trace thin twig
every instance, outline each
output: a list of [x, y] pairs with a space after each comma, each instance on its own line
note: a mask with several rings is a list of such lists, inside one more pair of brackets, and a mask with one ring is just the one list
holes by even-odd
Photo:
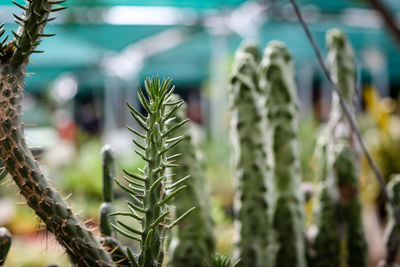
[[396, 22], [396, 16], [391, 11], [383, 2], [384, 1], [376, 0], [369, 0], [370, 5], [380, 14], [386, 26], [396, 40], [398, 45], [400, 45], [400, 28], [398, 24]]
[[396, 222], [397, 226], [400, 227], [400, 214], [398, 208], [391, 197], [390, 197], [381, 174], [371, 156], [363, 140], [360, 132], [358, 128], [357, 124], [345, 102], [342, 93], [332, 79], [329, 71], [326, 65], [319, 48], [316, 43], [307, 25], [295, 0], [290, 0], [291, 4], [292, 4], [299, 21], [305, 32], [309, 40], [313, 47], [319, 62], [334, 91], [336, 92], [339, 98], [339, 101], [344, 113], [348, 120], [351, 128], [356, 135], [356, 137], [366, 158], [369, 165], [373, 171], [377, 180], [386, 199], [391, 205]]

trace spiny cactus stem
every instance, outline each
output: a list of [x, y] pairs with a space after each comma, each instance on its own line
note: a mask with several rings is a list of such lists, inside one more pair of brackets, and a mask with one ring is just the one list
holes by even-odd
[[0, 94], [0, 153], [4, 159], [7, 170], [20, 189], [23, 196], [27, 199], [27, 203], [46, 224], [48, 230], [52, 232], [60, 243], [64, 246], [72, 261], [80, 266], [115, 266], [110, 256], [101, 246], [99, 242], [95, 239], [93, 235], [73, 212], [60, 195], [43, 175], [41, 170], [26, 143], [24, 136], [23, 126], [21, 122], [22, 110], [22, 99], [24, 83], [24, 68], [15, 66], [11, 64], [3, 64], [0, 69], [0, 79], [1, 83]]
[[26, 6], [23, 6], [14, 1], [13, 2], [15, 5], [23, 10], [24, 14], [22, 18], [14, 14], [16, 21], [20, 26], [17, 33], [13, 32], [14, 39], [10, 45], [15, 47], [15, 50], [11, 60], [12, 64], [19, 65], [27, 63], [30, 54], [34, 53], [43, 52], [35, 50], [37, 45], [40, 43], [40, 38], [45, 37], [52, 36], [52, 34], [44, 34], [43, 31], [45, 26], [49, 20], [48, 17], [51, 12], [59, 11], [67, 7], [55, 8], [52, 9], [52, 4], [58, 3], [46, 0], [42, 1], [27, 1]]
[[241, 259], [239, 266], [252, 266], [256, 267], [267, 266], [270, 260], [269, 253], [269, 244], [271, 231], [270, 218], [271, 205], [270, 196], [272, 181], [272, 174], [270, 170], [269, 159], [270, 155], [264, 141], [265, 120], [263, 110], [259, 104], [260, 96], [258, 90], [258, 63], [255, 54], [259, 47], [252, 43], [244, 42], [235, 54], [235, 59], [231, 79], [229, 91], [231, 111], [231, 123], [230, 132], [233, 149], [233, 161], [236, 177], [235, 176], [236, 189], [234, 207], [237, 218], [235, 225], [237, 229], [237, 234], [234, 255], [234, 259]]
[[294, 8], [296, 14], [309, 40], [313, 47], [320, 65], [332, 88], [338, 96], [340, 104], [353, 132], [354, 132], [358, 142], [367, 160], [368, 165], [370, 166], [378, 182], [380, 188], [385, 198], [388, 202], [393, 210], [393, 212], [397, 225], [400, 229], [400, 213], [399, 209], [395, 203], [391, 198], [386, 188], [385, 183], [383, 177], [366, 146], [355, 120], [351, 114], [350, 110], [347, 106], [346, 102], [342, 94], [337, 86], [333, 81], [331, 77], [330, 73], [326, 65], [319, 48], [316, 43], [311, 33], [307, 24], [304, 19], [298, 6], [295, 0], [290, 0]]
[[264, 132], [269, 132], [266, 144], [271, 144], [271, 149], [273, 153], [273, 164], [274, 181], [276, 200], [272, 219], [276, 237], [277, 247], [275, 261], [275, 266], [293, 266], [302, 267], [306, 266], [305, 259], [304, 237], [303, 230], [303, 201], [299, 190], [301, 183], [301, 175], [297, 141], [298, 121], [297, 117], [298, 107], [297, 89], [294, 80], [294, 68], [290, 53], [284, 44], [278, 41], [272, 41], [266, 46], [261, 64], [260, 77], [260, 88], [266, 112], [267, 127]]
[[12, 241], [12, 237], [10, 233], [6, 228], [2, 227], [0, 227], [0, 266], [3, 266], [5, 262], [8, 252], [11, 246]]
[[[185, 187], [176, 188], [167, 190], [166, 185], [166, 177], [165, 172], [166, 168], [176, 166], [167, 159], [167, 152], [175, 145], [183, 139], [181, 137], [173, 141], [168, 137], [181, 126], [186, 122], [173, 124], [173, 119], [165, 119], [171, 115], [167, 112], [166, 107], [173, 107], [182, 103], [173, 103], [170, 98], [174, 88], [170, 88], [171, 79], [161, 81], [158, 77], [145, 80], [145, 88], [148, 98], [145, 97], [140, 87], [138, 90], [138, 98], [144, 108], [147, 112], [147, 116], [144, 116], [128, 104], [130, 110], [133, 117], [141, 128], [144, 130], [144, 135], [129, 127], [134, 134], [141, 138], [144, 143], [143, 145], [138, 141], [133, 142], [139, 147], [134, 151], [147, 163], [143, 170], [139, 169], [142, 175], [134, 174], [124, 170], [124, 172], [128, 177], [124, 179], [130, 184], [127, 186], [116, 180], [117, 185], [127, 192], [130, 197], [128, 204], [129, 212], [115, 213], [112, 215], [119, 215], [128, 216], [140, 221], [141, 225], [141, 229], [135, 229], [119, 220], [117, 225], [112, 224], [112, 227], [121, 234], [129, 238], [140, 242], [141, 252], [137, 258], [133, 256], [128, 248], [127, 253], [132, 263], [136, 266], [149, 267], [158, 266], [162, 264], [164, 257], [164, 247], [166, 236], [166, 231], [181, 220], [169, 223], [167, 216], [169, 213], [168, 203]], [[191, 209], [185, 216], [190, 213]]]

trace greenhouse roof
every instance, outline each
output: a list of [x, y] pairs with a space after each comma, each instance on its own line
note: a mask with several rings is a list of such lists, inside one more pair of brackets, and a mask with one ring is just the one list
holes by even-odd
[[[36, 73], [27, 79], [27, 90], [42, 90], [62, 72], [73, 72], [78, 74], [94, 72], [98, 75], [103, 59], [111, 54], [119, 53], [132, 44], [171, 29], [185, 30], [190, 29], [187, 38], [165, 50], [147, 57], [139, 74], [140, 78], [150, 75], [159, 74], [173, 77], [178, 84], [198, 84], [204, 82], [210, 75], [210, 62], [215, 34], [210, 31], [210, 25], [205, 25], [204, 21], [187, 23], [155, 23], [151, 25], [132, 23], [116, 23], [104, 21], [91, 21], [89, 7], [97, 6], [101, 8], [110, 9], [120, 6], [163, 7], [172, 8], [181, 12], [187, 12], [190, 8], [200, 14], [200, 18], [218, 15], [220, 10], [232, 10], [247, 1], [241, 0], [220, 0], [204, 1], [169, 0], [68, 0], [66, 4], [72, 8], [60, 14], [60, 18], [46, 28], [46, 32], [58, 34], [54, 37], [45, 39], [39, 47], [47, 53], [33, 56], [27, 72]], [[395, 75], [394, 71], [400, 68], [400, 59], [399, 52], [390, 36], [371, 18], [366, 22], [365, 16], [371, 13], [359, 12], [369, 7], [360, 1], [344, 0], [327, 1], [323, 0], [300, 0], [305, 10], [317, 10], [323, 14], [318, 20], [310, 20], [310, 27], [320, 47], [325, 47], [324, 37], [326, 30], [332, 27], [338, 27], [347, 32], [354, 46], [358, 50], [367, 49], [376, 47], [383, 48], [388, 61], [389, 73], [393, 79], [400, 80], [400, 76]], [[260, 43], [264, 45], [270, 40], [279, 39], [285, 42], [293, 53], [294, 58], [298, 63], [305, 62], [316, 63], [314, 54], [299, 25], [291, 19], [268, 17], [259, 30], [258, 34]], [[12, 22], [12, 12], [19, 12], [14, 6], [10, 6], [11, 0], [0, 0], [0, 19], [9, 22], [6, 26], [8, 32], [17, 27]], [[232, 31], [227, 37], [229, 51], [231, 55], [243, 37]], [[395, 0], [384, 1], [394, 10], [400, 11], [400, 2]], [[289, 6], [289, 0], [273, 2], [278, 4], [277, 10], [280, 11]], [[98, 79], [90, 79], [91, 83], [95, 81], [101, 83], [102, 77]], [[85, 16], [79, 17], [80, 7]], [[74, 11], [78, 9], [78, 17]]]

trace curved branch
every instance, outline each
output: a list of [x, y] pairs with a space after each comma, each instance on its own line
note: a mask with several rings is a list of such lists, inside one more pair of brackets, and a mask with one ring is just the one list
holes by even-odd
[[398, 45], [400, 46], [400, 28], [398, 24], [396, 22], [396, 17], [384, 4], [381, 0], [368, 0], [370, 4], [381, 16], [385, 24], [388, 29], [392, 34], [392, 35], [396, 40]]

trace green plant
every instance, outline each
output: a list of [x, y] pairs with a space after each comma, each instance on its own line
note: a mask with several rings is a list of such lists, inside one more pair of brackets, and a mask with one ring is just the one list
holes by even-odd
[[114, 262], [118, 264], [118, 266], [125, 267], [123, 266], [129, 267], [133, 266], [129, 261], [126, 253], [126, 249], [116, 238], [116, 234], [114, 229], [112, 229], [111, 225], [116, 223], [115, 217], [111, 216], [115, 211], [114, 205], [112, 204], [113, 198], [113, 184], [115, 176], [114, 153], [110, 145], [104, 145], [101, 151], [101, 156], [103, 179], [103, 185], [102, 190], [103, 202], [100, 207], [99, 218], [100, 223], [101, 243], [110, 253]]
[[[202, 164], [197, 147], [195, 147], [190, 130], [190, 124], [188, 123], [176, 130], [171, 136], [171, 138], [179, 138], [184, 137], [182, 141], [170, 150], [167, 154], [168, 157], [178, 156], [175, 161], [178, 166], [170, 170], [171, 178], [171, 183], [180, 183], [187, 186], [185, 190], [176, 196], [172, 203], [175, 207], [174, 217], [179, 217], [192, 207], [196, 207], [189, 217], [182, 221], [172, 233], [172, 239], [169, 248], [169, 265], [175, 267], [201, 267], [204, 260], [210, 260], [211, 255], [215, 253], [215, 242], [213, 230], [213, 223], [210, 213], [211, 209], [205, 183], [205, 179]], [[182, 123], [186, 118], [186, 104], [184, 104], [173, 113], [176, 123]], [[173, 101], [180, 101], [179, 96], [173, 95]], [[179, 180], [180, 177], [185, 177], [185, 180]]]
[[[388, 205], [387, 208], [389, 215], [389, 221], [386, 227], [385, 233], [386, 251], [386, 256], [384, 262], [381, 263], [380, 267], [394, 267], [398, 266], [396, 263], [396, 259], [400, 245], [400, 230], [395, 221], [393, 214], [393, 211]], [[391, 177], [390, 181], [387, 185], [387, 188], [391, 197], [398, 207], [400, 204], [400, 175], [396, 174]]]
[[236, 247], [234, 254], [234, 259], [240, 259], [239, 266], [264, 266], [270, 259], [268, 248], [271, 231], [269, 218], [270, 208], [270, 201], [267, 196], [270, 192], [271, 174], [267, 163], [269, 154], [264, 143], [264, 123], [262, 110], [258, 105], [259, 93], [257, 85], [258, 81], [258, 70], [259, 50], [258, 46], [250, 42], [243, 42], [235, 55], [235, 59], [231, 76], [229, 89], [231, 116], [231, 137], [233, 149], [233, 159], [236, 188], [234, 207], [237, 218], [236, 224], [237, 228]]
[[206, 262], [202, 265], [205, 267], [235, 267], [239, 266], [239, 261], [232, 263], [230, 259], [227, 256], [219, 254], [215, 254], [211, 256], [211, 260], [210, 263]]
[[161, 266], [164, 258], [164, 249], [167, 230], [175, 226], [180, 222], [191, 212], [195, 209], [194, 206], [172, 222], [167, 222], [170, 211], [168, 204], [178, 193], [188, 186], [182, 184], [186, 177], [182, 178], [169, 186], [165, 174], [165, 169], [178, 166], [170, 162], [179, 155], [166, 156], [171, 149], [184, 139], [180, 136], [171, 137], [174, 132], [189, 120], [184, 120], [178, 123], [173, 123], [173, 113], [183, 104], [183, 100], [172, 102], [171, 98], [174, 88], [170, 89], [171, 79], [160, 81], [158, 77], [145, 80], [145, 87], [148, 99], [144, 95], [139, 86], [138, 91], [139, 100], [147, 113], [146, 117], [129, 105], [132, 116], [145, 132], [144, 134], [129, 128], [141, 141], [133, 140], [138, 148], [137, 153], [147, 162], [143, 170], [139, 170], [142, 174], [136, 174], [125, 171], [128, 187], [116, 180], [117, 184], [129, 194], [131, 201], [127, 202], [129, 211], [114, 213], [118, 215], [127, 216], [140, 222], [142, 229], [136, 229], [118, 220], [118, 225], [111, 224], [116, 231], [127, 237], [140, 242], [141, 251], [136, 258], [128, 247], [127, 251], [130, 261], [136, 266], [148, 267], [153, 266]]
[[52, 232], [60, 244], [64, 246], [72, 262], [80, 266], [115, 266], [110, 256], [95, 238], [90, 230], [85, 226], [43, 174], [38, 164], [34, 158], [25, 140], [23, 125], [21, 121], [22, 113], [22, 99], [24, 86], [25, 70], [31, 54], [39, 52], [36, 48], [42, 37], [51, 36], [43, 32], [45, 24], [53, 18], [48, 18], [50, 13], [64, 9], [66, 7], [53, 7], [53, 5], [65, 2], [62, 0], [38, 0], [27, 2], [26, 6], [13, 2], [23, 10], [23, 17], [15, 16], [20, 26], [17, 32], [13, 32], [14, 38], [7, 43], [2, 41], [0, 55], [0, 152], [7, 170], [19, 188], [27, 203], [46, 224], [48, 230]]
[[12, 237], [10, 233], [6, 228], [2, 227], [0, 229], [0, 266], [4, 266], [3, 265], [5, 261], [9, 250], [12, 242]]
[[300, 166], [298, 155], [297, 133], [298, 125], [297, 112], [298, 114], [298, 104], [296, 88], [294, 80], [294, 69], [290, 53], [284, 44], [278, 41], [274, 41], [267, 44], [261, 64], [260, 79], [260, 89], [264, 98], [263, 103], [266, 110], [267, 122], [267, 126], [264, 132], [267, 132], [267, 141], [271, 146], [273, 158], [273, 164], [274, 186], [276, 197], [272, 221], [276, 243], [276, 252], [274, 263], [277, 266], [305, 266], [305, 245], [303, 229], [303, 212], [302, 208], [303, 202], [299, 188], [301, 183]]
[[[335, 92], [332, 96], [332, 106], [329, 120], [325, 131], [319, 141], [320, 170], [318, 179], [323, 185], [323, 190], [321, 194], [321, 207], [318, 222], [318, 232], [315, 245], [317, 266], [335, 266], [339, 262], [345, 262], [349, 266], [367, 266], [367, 247], [362, 222], [360, 198], [358, 192], [358, 167], [357, 156], [352, 146], [353, 142], [352, 132], [340, 104], [338, 96]], [[353, 116], [355, 116], [355, 107], [354, 103], [356, 91], [355, 86], [356, 81], [355, 65], [353, 51], [345, 35], [338, 30], [334, 29], [327, 33], [327, 42], [329, 50], [328, 63], [333, 80], [338, 86]], [[336, 217], [340, 217], [340, 220], [332, 220], [332, 211]], [[339, 250], [341, 241], [346, 245]], [[333, 258], [329, 263], [325, 260], [329, 257]], [[345, 231], [339, 231], [339, 227], [345, 229]]]

